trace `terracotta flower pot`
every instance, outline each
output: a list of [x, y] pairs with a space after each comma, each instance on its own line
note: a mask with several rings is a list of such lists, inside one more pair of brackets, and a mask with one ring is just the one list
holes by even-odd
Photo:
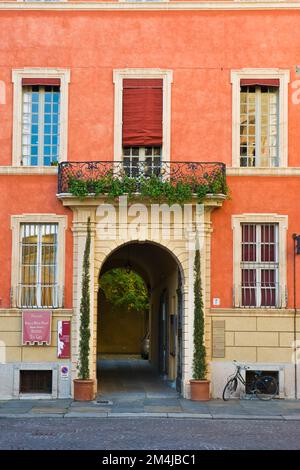
[[76, 379], [72, 382], [74, 382], [74, 400], [77, 401], [91, 401], [93, 400], [95, 396], [94, 389], [94, 380], [90, 379], [83, 380], [81, 379]]
[[208, 401], [210, 398], [210, 381], [206, 380], [190, 380], [191, 392], [191, 400], [196, 401]]

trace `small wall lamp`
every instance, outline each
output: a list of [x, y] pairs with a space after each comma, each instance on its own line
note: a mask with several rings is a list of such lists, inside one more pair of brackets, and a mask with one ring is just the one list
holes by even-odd
[[296, 254], [299, 255], [300, 253], [300, 235], [298, 235], [294, 233], [292, 237], [293, 237], [293, 238], [296, 243], [295, 242], [296, 246]]

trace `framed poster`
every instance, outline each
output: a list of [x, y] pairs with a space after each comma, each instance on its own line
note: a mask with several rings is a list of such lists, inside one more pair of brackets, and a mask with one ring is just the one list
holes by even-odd
[[52, 316], [52, 312], [48, 310], [42, 311], [26, 310], [22, 312], [22, 345], [51, 345], [51, 332]]

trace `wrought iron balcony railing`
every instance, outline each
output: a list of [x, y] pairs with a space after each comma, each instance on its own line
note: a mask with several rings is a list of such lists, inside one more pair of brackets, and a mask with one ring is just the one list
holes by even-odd
[[134, 192], [139, 193], [139, 188], [142, 181], [148, 178], [155, 177], [175, 184], [180, 181], [190, 185], [192, 191], [201, 185], [217, 189], [211, 192], [226, 194], [226, 168], [224, 163], [218, 162], [153, 162], [146, 161], [132, 161], [128, 162], [114, 161], [69, 162], [63, 162], [59, 164], [58, 175], [58, 194], [69, 193], [73, 181], [85, 181], [89, 189], [89, 193], [94, 193], [94, 182], [106, 179], [111, 181], [119, 179], [129, 178], [134, 185]]

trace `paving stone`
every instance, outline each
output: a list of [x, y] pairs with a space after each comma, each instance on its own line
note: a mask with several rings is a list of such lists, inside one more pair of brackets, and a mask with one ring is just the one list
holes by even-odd
[[35, 404], [36, 406], [37, 402], [24, 400], [20, 400], [14, 401], [9, 400], [5, 403], [3, 403], [1, 407], [4, 408], [8, 409], [8, 408], [12, 409], [14, 408], [18, 409], [23, 408], [32, 408]]
[[71, 409], [70, 407], [68, 413], [80, 413], [81, 415], [81, 417], [84, 413], [88, 413], [99, 414], [107, 413], [111, 410], [106, 408], [107, 409], [92, 407], [80, 407], [82, 408]]
[[168, 413], [168, 418], [189, 418], [208, 419], [212, 419], [212, 415], [210, 414], [198, 413], [194, 412], [196, 413]]
[[176, 399], [155, 399], [151, 398], [153, 399], [146, 399], [143, 401], [143, 405], [146, 406], [180, 406], [180, 400]]
[[124, 407], [113, 407], [111, 411], [111, 413], [141, 413], [145, 412], [145, 411], [144, 407], [138, 407], [126, 406], [128, 407], [122, 406]]
[[215, 419], [237, 420], [239, 419], [244, 420], [244, 419], [253, 420], [282, 420], [282, 416], [274, 415], [276, 416], [266, 415], [257, 415], [235, 414], [224, 414], [218, 413], [220, 414], [212, 414], [212, 418]]
[[31, 413], [31, 412], [26, 415], [27, 418], [62, 418], [64, 417], [64, 413], [44, 413]]
[[49, 407], [45, 407], [43, 408], [33, 408], [31, 411], [31, 413], [45, 413], [49, 414], [55, 413], [53, 414], [61, 413], [65, 413], [67, 412], [67, 408]]
[[130, 417], [148, 417], [152, 418], [156, 417], [161, 418], [167, 418], [167, 413], [154, 413], [140, 412], [134, 413], [136, 412], [118, 413], [111, 412], [113, 413], [108, 413], [108, 417], [110, 418], [114, 417], [119, 418], [125, 417], [123, 418]]
[[8, 409], [0, 409], [0, 416], [2, 416], [6, 414], [16, 415], [20, 414], [24, 414], [26, 417], [26, 414], [30, 411], [31, 407], [29, 410], [19, 409], [12, 409], [6, 408]]
[[172, 406], [174, 407], [170, 406], [146, 406], [144, 408], [146, 413], [147, 412], [160, 412], [173, 413], [171, 412], [177, 413], [182, 412], [182, 411], [181, 407], [177, 406], [178, 407]]
[[83, 415], [82, 413], [78, 412], [69, 412], [63, 417], [66, 418], [103, 418], [107, 418], [108, 414], [109, 413], [103, 413], [87, 412]]

